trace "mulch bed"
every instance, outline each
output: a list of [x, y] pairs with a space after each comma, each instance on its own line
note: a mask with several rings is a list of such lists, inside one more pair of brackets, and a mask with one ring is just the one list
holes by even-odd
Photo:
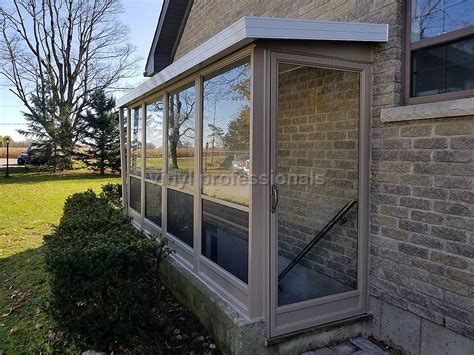
[[161, 338], [160, 351], [164, 354], [221, 354], [216, 345], [207, 332], [195, 316], [183, 305], [167, 290], [163, 289], [160, 300], [163, 305], [163, 309], [166, 310], [166, 335]]

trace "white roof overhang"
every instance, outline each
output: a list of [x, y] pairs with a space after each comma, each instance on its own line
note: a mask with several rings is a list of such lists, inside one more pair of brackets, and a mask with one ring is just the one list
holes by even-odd
[[388, 42], [388, 24], [342, 22], [334, 21], [304, 20], [280, 18], [244, 17], [239, 20], [197, 47], [146, 81], [117, 100], [117, 106], [122, 107], [139, 100], [169, 83], [190, 73], [209, 61], [218, 59], [256, 40], [263, 39], [297, 40], [333, 41], [374, 42]]

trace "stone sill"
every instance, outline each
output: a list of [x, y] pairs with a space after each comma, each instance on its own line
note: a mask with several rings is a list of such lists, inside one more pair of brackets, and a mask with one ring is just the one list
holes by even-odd
[[393, 122], [417, 120], [436, 118], [443, 118], [463, 116], [474, 115], [474, 98], [465, 98], [462, 99], [438, 102], [432, 103], [420, 104], [387, 108], [381, 110], [381, 122]]

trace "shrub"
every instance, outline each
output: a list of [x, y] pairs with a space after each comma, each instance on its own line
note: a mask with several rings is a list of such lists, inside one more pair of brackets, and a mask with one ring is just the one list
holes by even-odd
[[109, 183], [102, 186], [102, 191], [100, 195], [100, 197], [102, 197], [106, 199], [115, 207], [120, 208], [122, 205], [122, 185], [117, 183], [116, 184], [112, 183]]
[[104, 195], [97, 196], [92, 190], [70, 196], [65, 204], [63, 217], [53, 235], [45, 237], [45, 254], [51, 289], [49, 310], [53, 318], [66, 336], [82, 347], [95, 350], [110, 351], [129, 346], [152, 329], [159, 330], [160, 321], [159, 306], [159, 299], [161, 287], [158, 270], [161, 262], [170, 252], [164, 239], [154, 240], [132, 226], [129, 218], [124, 216]]

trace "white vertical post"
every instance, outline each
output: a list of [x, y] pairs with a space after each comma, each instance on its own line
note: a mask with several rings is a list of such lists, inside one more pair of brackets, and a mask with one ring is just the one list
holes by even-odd
[[122, 197], [122, 207], [124, 215], [128, 214], [128, 196], [127, 189], [128, 191], [127, 180], [127, 160], [126, 149], [125, 145], [126, 145], [125, 139], [124, 128], [124, 109], [119, 107], [119, 124], [120, 146], [121, 168]]
[[146, 162], [146, 114], [147, 116], [146, 108], [146, 104], [144, 101], [141, 106], [142, 130], [142, 156], [141, 179], [141, 224], [143, 228], [145, 216], [145, 203], [146, 199], [145, 192]]
[[168, 136], [169, 114], [169, 93], [164, 91], [163, 96], [163, 133], [162, 170], [162, 232], [163, 236], [167, 236], [167, 195], [168, 173]]
[[[250, 184], [249, 225], [249, 249], [248, 302], [249, 318], [254, 319], [263, 317], [265, 308], [265, 297], [267, 297], [268, 284], [265, 273], [268, 272], [269, 220], [269, 187], [262, 183]], [[251, 57], [251, 105], [250, 144], [251, 172], [252, 176], [268, 176], [270, 172], [269, 159], [270, 132], [267, 94], [268, 90], [268, 72], [264, 48], [254, 48]]]
[[128, 147], [127, 156], [127, 166], [126, 170], [127, 176], [127, 201], [128, 205], [127, 208], [127, 212], [129, 211], [130, 205], [130, 195], [131, 191], [130, 182], [131, 160], [131, 149], [132, 151], [131, 142], [131, 117], [132, 111], [129, 107], [127, 110], [127, 149]]
[[202, 169], [202, 124], [203, 114], [202, 110], [203, 104], [203, 91], [202, 78], [199, 74], [195, 81], [195, 126], [194, 175], [194, 210], [193, 217], [194, 215], [193, 246], [194, 268], [195, 272], [199, 272], [199, 263], [201, 252], [201, 246], [202, 240], [201, 238], [202, 230], [201, 226], [202, 222], [202, 217], [201, 189], [202, 179], [201, 175]]

